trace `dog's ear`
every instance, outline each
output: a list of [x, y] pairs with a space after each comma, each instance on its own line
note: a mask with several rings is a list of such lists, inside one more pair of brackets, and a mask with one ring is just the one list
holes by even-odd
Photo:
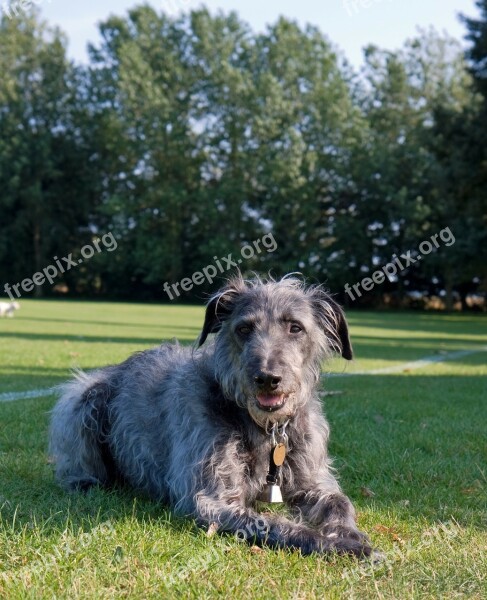
[[335, 300], [320, 287], [315, 287], [311, 292], [315, 316], [323, 328], [330, 339], [335, 350], [339, 352], [344, 359], [349, 360], [353, 360], [353, 352], [348, 329], [348, 325], [343, 310]]
[[236, 298], [239, 294], [239, 290], [230, 281], [229, 285], [221, 290], [210, 299], [207, 305], [204, 324], [198, 342], [198, 348], [205, 342], [209, 334], [219, 332], [223, 322], [229, 317], [233, 310]]

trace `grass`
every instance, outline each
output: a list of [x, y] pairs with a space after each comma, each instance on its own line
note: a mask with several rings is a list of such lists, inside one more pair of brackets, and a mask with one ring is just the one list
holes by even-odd
[[[423, 368], [370, 376], [330, 377], [325, 387], [344, 393], [325, 397], [325, 410], [332, 427], [331, 448], [343, 487], [357, 508], [360, 526], [386, 554], [386, 561], [375, 567], [346, 558], [301, 557], [299, 553], [252, 548], [228, 536], [209, 537], [190, 520], [175, 518], [170, 511], [129, 490], [109, 492], [95, 489], [86, 495], [67, 495], [56, 486], [45, 448], [49, 411], [54, 402], [53, 396], [0, 404], [0, 598], [70, 598], [321, 598], [460, 598], [479, 599], [487, 597], [487, 442], [487, 353], [480, 351]], [[202, 308], [169, 306], [25, 301], [14, 319], [0, 319], [0, 393], [48, 387], [67, 378], [70, 367], [90, 368], [121, 360], [131, 353], [175, 336], [187, 343], [197, 337], [203, 316]], [[397, 365], [424, 357], [467, 349], [479, 349], [487, 345], [487, 319], [482, 316], [388, 313], [352, 313], [349, 318], [357, 359], [352, 365], [335, 360], [327, 370], [348, 373]]]

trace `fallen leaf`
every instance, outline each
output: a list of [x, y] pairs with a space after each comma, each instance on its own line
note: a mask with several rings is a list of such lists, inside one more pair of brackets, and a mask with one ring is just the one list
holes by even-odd
[[382, 525], [377, 525], [373, 527], [375, 528], [374, 529], [379, 532], [387, 535], [394, 541], [398, 542], [399, 543], [404, 543], [404, 541], [397, 533], [393, 528], [384, 526]]
[[360, 488], [361, 494], [365, 497], [374, 497], [375, 495], [375, 493], [367, 487], [364, 486]]
[[214, 522], [211, 522], [209, 526], [206, 535], [209, 538], [214, 536], [218, 530], [219, 526], [218, 523]]

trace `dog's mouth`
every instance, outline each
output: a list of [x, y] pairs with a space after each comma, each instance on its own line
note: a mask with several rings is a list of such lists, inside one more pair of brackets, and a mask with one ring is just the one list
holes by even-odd
[[284, 393], [261, 393], [256, 396], [257, 404], [260, 409], [266, 411], [271, 412], [279, 409], [283, 407], [285, 403], [287, 398]]

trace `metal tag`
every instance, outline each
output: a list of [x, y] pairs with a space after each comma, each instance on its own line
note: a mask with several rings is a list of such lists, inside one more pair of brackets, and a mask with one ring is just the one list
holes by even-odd
[[273, 452], [273, 461], [276, 466], [281, 466], [284, 462], [286, 455], [286, 448], [285, 444], [281, 443], [278, 443], [274, 449]]

